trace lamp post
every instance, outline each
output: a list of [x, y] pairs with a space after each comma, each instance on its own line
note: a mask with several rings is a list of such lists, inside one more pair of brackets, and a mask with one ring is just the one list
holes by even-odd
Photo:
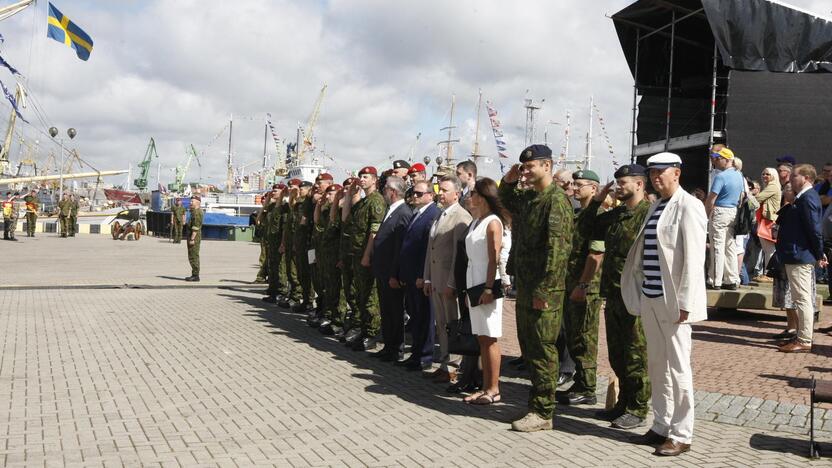
[[[63, 137], [59, 138], [60, 148], [61, 161], [59, 169], [59, 202], [62, 198], [63, 194], [63, 183], [64, 161], [64, 156]], [[48, 131], [50, 135], [53, 139], [59, 134], [59, 130], [55, 127], [50, 127]], [[67, 136], [72, 140], [77, 135], [77, 131], [73, 128], [69, 128], [67, 131]]]

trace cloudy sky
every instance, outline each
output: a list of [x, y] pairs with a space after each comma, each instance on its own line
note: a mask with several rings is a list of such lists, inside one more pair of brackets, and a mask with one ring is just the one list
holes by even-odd
[[[25, 75], [21, 80], [31, 93], [30, 107], [22, 111], [32, 125], [19, 127], [29, 145], [37, 139], [42, 162], [55, 147], [45, 136], [46, 127], [76, 128], [79, 134], [71, 144], [84, 159], [100, 169], [136, 169], [150, 137], [155, 138], [160, 156], [162, 183], [170, 182], [173, 167], [185, 161], [185, 144], [195, 144], [203, 167], [192, 166], [188, 181], [224, 182], [229, 118], [234, 115], [234, 162], [255, 170], [263, 156], [265, 115], [270, 112], [279, 135], [293, 140], [298, 122], [306, 122], [322, 84], [329, 84], [315, 133], [318, 145], [335, 158], [328, 162], [336, 176], [368, 164], [389, 167], [392, 156], [405, 159], [413, 148], [416, 159], [438, 155], [437, 142], [446, 137], [438, 130], [448, 124], [451, 96], [456, 95], [457, 157], [469, 155], [474, 141], [478, 89], [495, 105], [505, 130], [512, 159], [524, 146], [525, 98], [543, 101], [537, 117], [538, 142], [545, 134], [557, 153], [563, 145], [566, 110], [572, 114], [571, 157], [584, 155], [590, 96], [594, 96], [607, 130], [602, 133], [597, 116], [594, 122], [594, 167], [606, 175], [611, 164], [607, 138], [619, 162], [628, 158], [632, 82], [609, 16], [632, 2], [628, 0], [482, 1], [260, 0], [95, 1], [91, 0], [56, 0], [56, 6], [90, 35], [96, 44], [88, 62], [79, 61], [71, 49], [46, 38], [46, 0], [0, 24], [3, 57]], [[484, 174], [499, 175], [494, 140], [483, 108], [480, 135], [480, 153], [495, 159], [479, 164]], [[793, 0], [793, 5], [828, 14], [822, 1]], [[3, 69], [0, 78], [9, 87], [15, 80]], [[273, 156], [276, 147], [270, 137], [266, 149]], [[15, 146], [10, 157], [15, 162], [22, 152]]]

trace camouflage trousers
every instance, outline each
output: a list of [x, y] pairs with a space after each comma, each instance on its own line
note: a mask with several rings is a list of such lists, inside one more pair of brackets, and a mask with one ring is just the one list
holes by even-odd
[[360, 327], [365, 337], [376, 337], [380, 332], [380, 317], [378, 293], [375, 280], [369, 267], [365, 267], [361, 265], [361, 256], [356, 254], [353, 258], [353, 283], [352, 287], [355, 304], [358, 309], [353, 309], [352, 327]]
[[617, 291], [607, 298], [604, 312], [607, 343], [610, 364], [619, 382], [619, 397], [615, 407], [642, 418], [646, 417], [651, 394], [647, 365], [646, 341], [640, 317], [630, 315], [627, 311], [619, 292]]
[[268, 245], [268, 259], [267, 263], [268, 267], [268, 286], [266, 294], [269, 296], [286, 295], [286, 286], [285, 269], [283, 265], [285, 257], [279, 251], [279, 245]]
[[[353, 287], [354, 283], [354, 277], [353, 270], [354, 260], [352, 255], [346, 255], [341, 257], [342, 268], [340, 269], [341, 281], [341, 296], [354, 317], [358, 310], [355, 301], [354, 291]], [[348, 327], [352, 326], [351, 320], [347, 320], [347, 316], [345, 314], [344, 319], [343, 326]], [[339, 303], [341, 300], [339, 297]]]
[[26, 212], [26, 218], [27, 228], [26, 226], [27, 235], [32, 236], [35, 234], [37, 222], [37, 217], [38, 219], [37, 213], [31, 212]]
[[183, 224], [181, 223], [174, 222], [173, 224], [172, 222], [172, 232], [173, 242], [178, 243], [180, 243], [182, 239], [183, 228]]
[[258, 272], [256, 276], [256, 280], [265, 280], [268, 276], [269, 268], [269, 264], [268, 260], [269, 256], [269, 249], [267, 243], [264, 241], [260, 241], [260, 254], [258, 259], [259, 265]]
[[528, 409], [544, 418], [553, 418], [555, 409], [555, 396], [559, 371], [559, 358], [556, 343], [561, 327], [562, 311], [565, 293], [561, 291], [556, 292], [549, 302], [549, 308], [544, 310], [534, 310], [533, 305], [532, 290], [518, 285], [518, 293], [516, 303], [517, 334], [522, 354], [530, 372], [531, 386], [528, 403]]
[[59, 215], [60, 230], [61, 236], [65, 236], [69, 234], [69, 216]]
[[68, 219], [68, 229], [69, 227], [68, 233], [69, 235], [74, 236], [77, 232], [77, 216], [73, 215], [70, 215]]
[[303, 244], [295, 245], [295, 263], [297, 267], [297, 278], [299, 286], [300, 298], [303, 304], [309, 304], [313, 294], [312, 283], [312, 267], [308, 260], [308, 246]]
[[597, 358], [600, 309], [602, 300], [597, 293], [587, 295], [586, 302], [576, 303], [566, 298], [564, 304], [565, 339], [568, 351], [575, 363], [574, 383], [569, 391], [578, 394], [595, 395], [597, 383]]
[[201, 240], [201, 236], [197, 235], [194, 241], [194, 243], [192, 246], [189, 241], [187, 244], [187, 251], [189, 263], [191, 267], [192, 276], [199, 276], [200, 272], [200, 262], [199, 253]]
[[285, 259], [284, 263], [286, 264], [286, 277], [288, 284], [288, 292], [289, 300], [296, 302], [300, 302], [302, 298], [301, 290], [298, 275], [298, 269], [293, 249], [293, 243], [289, 240], [285, 245], [285, 251], [283, 255]]
[[322, 258], [319, 265], [319, 273], [323, 291], [317, 291], [323, 302], [324, 314], [326, 318], [330, 319], [335, 326], [342, 327], [344, 323], [347, 307], [344, 295], [342, 289], [342, 272], [336, 266], [338, 253], [324, 250], [322, 253]]

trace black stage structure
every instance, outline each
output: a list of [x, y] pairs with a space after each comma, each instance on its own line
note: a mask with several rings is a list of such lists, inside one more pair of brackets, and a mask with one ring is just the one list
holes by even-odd
[[671, 151], [680, 155], [684, 160], [683, 185], [689, 189], [699, 187], [707, 189], [709, 169], [708, 148], [714, 143], [727, 143], [744, 162], [743, 172], [756, 180], [764, 167], [774, 166], [776, 157], [791, 155], [799, 161], [821, 166], [832, 158], [832, 21], [781, 3], [767, 0], [639, 0], [612, 16], [622, 49], [634, 78], [631, 160], [641, 162], [656, 152]]

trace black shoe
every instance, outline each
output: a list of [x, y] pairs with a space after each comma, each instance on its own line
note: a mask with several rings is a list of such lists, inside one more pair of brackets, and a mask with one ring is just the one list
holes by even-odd
[[199, 276], [193, 275], [186, 278], [185, 277], [185, 281], [192, 282], [198, 282], [200, 281]]
[[736, 284], [723, 284], [721, 287], [722, 290], [735, 291], [739, 288], [738, 287]]
[[468, 382], [464, 383], [458, 382], [451, 385], [446, 388], [446, 392], [453, 394], [472, 393], [479, 390], [479, 386], [473, 382]]
[[347, 346], [352, 346], [355, 342], [360, 340], [362, 337], [362, 333], [359, 328], [355, 328], [346, 333], [344, 342], [345, 342]]
[[305, 306], [302, 306], [304, 305], [300, 303], [296, 303], [292, 305], [291, 306], [291, 312], [296, 313], [305, 313]]
[[508, 361], [508, 364], [514, 366], [518, 366], [524, 364], [524, 359], [521, 355], [520, 357], [515, 358]]
[[371, 357], [379, 359], [381, 359], [386, 356], [390, 354], [391, 354], [392, 350], [386, 346], [383, 346], [381, 350], [377, 352], [372, 354]]
[[329, 319], [325, 317], [321, 317], [321, 318], [318, 325], [319, 329], [321, 327], [331, 326], [332, 322], [331, 319]]
[[392, 352], [384, 355], [379, 359], [383, 362], [397, 362], [402, 359], [403, 359], [404, 355], [404, 353], [400, 352]]
[[606, 409], [600, 410], [595, 413], [595, 418], [608, 421], [612, 421], [625, 414], [625, 410], [614, 407], [614, 408], [608, 410]]
[[667, 438], [655, 432], [651, 428], [647, 433], [630, 438], [630, 440], [633, 444], [649, 446], [656, 447], [663, 444]]
[[624, 429], [628, 430], [645, 425], [645, 418], [642, 418], [629, 413], [625, 413], [617, 418], [611, 422], [611, 427], [620, 429]]
[[557, 385], [559, 387], [567, 384], [573, 382], [574, 373], [561, 373], [558, 378]]
[[343, 328], [336, 330], [335, 331], [335, 327], [333, 327], [334, 332], [332, 336], [342, 343], [345, 342], [345, 338], [346, 332]]
[[321, 325], [318, 327], [318, 331], [322, 334], [326, 336], [331, 336], [335, 335], [335, 331], [333, 327], [332, 328], [331, 323], [327, 323], [326, 325]]
[[269, 303], [274, 304], [278, 301], [277, 300], [275, 296], [267, 296], [262, 298], [262, 301], [265, 302]]
[[368, 351], [376, 348], [379, 341], [379, 337], [367, 337], [360, 340], [357, 340], [352, 346], [353, 351]]
[[715, 286], [710, 284], [706, 284], [706, 289], [709, 290], [719, 290], [722, 288], [719, 286]]
[[419, 360], [414, 358], [415, 357], [411, 357], [407, 359], [398, 360], [394, 362], [394, 366], [407, 368], [413, 365], [421, 366]]
[[558, 403], [566, 405], [593, 405], [597, 404], [597, 397], [593, 394], [584, 394], [568, 393], [561, 396], [556, 396]]

